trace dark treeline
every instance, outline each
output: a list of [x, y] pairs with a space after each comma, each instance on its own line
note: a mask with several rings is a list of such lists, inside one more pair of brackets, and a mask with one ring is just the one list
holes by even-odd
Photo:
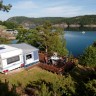
[[14, 29], [18, 27], [20, 25], [14, 22], [8, 21], [0, 21], [0, 25], [6, 26], [8, 29]]
[[74, 28], [70, 27], [68, 27], [63, 30], [68, 31], [96, 31], [96, 27], [74, 27], [76, 28], [72, 27]]

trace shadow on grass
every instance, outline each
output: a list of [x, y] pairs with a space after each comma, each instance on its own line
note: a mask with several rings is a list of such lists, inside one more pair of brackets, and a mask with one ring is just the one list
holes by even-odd
[[20, 96], [16, 91], [16, 86], [14, 85], [10, 86], [8, 81], [6, 79], [4, 83], [0, 81], [0, 96]]

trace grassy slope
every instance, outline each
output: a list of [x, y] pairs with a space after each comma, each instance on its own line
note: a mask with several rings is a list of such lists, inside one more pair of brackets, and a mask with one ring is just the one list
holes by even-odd
[[55, 78], [60, 77], [61, 79], [61, 76], [59, 76], [50, 72], [49, 72], [45, 70], [41, 70], [43, 69], [36, 67], [31, 68], [33, 69], [28, 70], [24, 70], [20, 72], [16, 73], [12, 74], [14, 73], [5, 75], [0, 73], [0, 77], [1, 81], [4, 81], [6, 78], [8, 82], [9, 80], [10, 85], [11, 84], [19, 85], [17, 84], [22, 83], [23, 86], [25, 86], [30, 82], [35, 81], [39, 79], [43, 79], [47, 81], [54, 82]]

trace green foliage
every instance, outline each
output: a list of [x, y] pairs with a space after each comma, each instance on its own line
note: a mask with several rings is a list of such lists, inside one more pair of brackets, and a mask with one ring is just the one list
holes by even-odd
[[46, 52], [48, 51], [50, 53], [54, 52], [54, 51], [61, 55], [66, 55], [68, 53], [65, 47], [66, 43], [65, 45], [65, 40], [63, 38], [65, 37], [61, 38], [61, 37], [65, 35], [61, 34], [61, 33], [64, 31], [58, 28], [57, 29], [52, 27], [51, 23], [47, 22], [45, 22], [43, 26], [39, 26], [35, 29], [30, 30], [24, 29], [23, 28], [19, 29], [19, 34], [18, 32], [17, 38], [19, 41], [17, 42], [25, 42], [40, 48], [41, 49], [45, 50]]
[[[78, 66], [79, 67], [75, 67], [74, 69], [67, 73], [61, 76], [61, 75], [54, 74], [45, 70], [40, 69], [39, 67], [35, 67], [31, 69], [26, 71], [26, 70], [19, 72], [15, 74], [11, 74], [6, 75], [0, 74], [2, 81], [4, 81], [4, 80], [6, 77], [9, 82], [6, 82], [6, 84], [3, 82], [1, 82], [0, 83], [0, 96], [18, 96], [16, 90], [20, 92], [20, 96], [26, 95], [24, 93], [29, 96], [96, 96], [96, 72], [90, 69], [89, 70], [82, 68]], [[10, 90], [8, 90], [8, 87], [9, 83], [12, 89]], [[14, 95], [9, 95], [12, 94]], [[12, 87], [11, 85], [12, 83]], [[18, 88], [17, 86], [18, 84]], [[5, 95], [2, 95], [3, 94]]]
[[[16, 86], [14, 85], [11, 86], [13, 87], [10, 86], [8, 81], [4, 80], [6, 81], [4, 83], [0, 81], [0, 96], [20, 96], [16, 91]], [[9, 85], [11, 88], [9, 90]]]
[[87, 92], [86, 91], [87, 95], [88, 96], [96, 96], [96, 79], [94, 79], [89, 81], [87, 82], [89, 83], [85, 84]]
[[71, 76], [69, 74], [67, 77], [59, 78], [56, 77], [54, 81], [53, 83], [52, 81], [52, 86], [53, 94], [55, 94], [55, 96], [64, 96], [62, 95], [66, 96], [70, 96], [75, 95], [75, 82], [73, 81]]
[[[95, 81], [92, 85], [92, 82], [90, 85], [91, 80], [93, 82], [95, 79], [96, 81], [96, 72], [91, 69], [93, 68], [87, 69], [86, 67], [82, 67], [80, 64], [78, 67], [76, 67], [71, 71], [69, 73], [74, 81], [75, 83], [75, 96], [96, 96], [92, 94], [96, 94], [96, 91], [93, 90], [96, 90], [96, 88], [95, 83], [96, 83]], [[92, 87], [92, 91], [91, 89]]]
[[40, 43], [40, 46], [38, 47], [43, 47], [46, 51], [47, 53], [47, 51], [51, 53], [55, 51], [55, 52], [59, 52], [57, 53], [61, 55], [66, 55], [67, 53], [67, 51], [65, 47], [66, 46], [65, 41], [63, 38], [65, 37], [61, 38], [61, 37], [65, 35], [62, 34], [63, 32], [64, 31], [60, 28], [56, 28], [52, 27], [51, 23], [47, 21], [47, 22], [44, 23], [44, 25], [37, 28], [35, 29], [38, 31], [39, 37], [40, 38], [38, 42]]
[[96, 47], [96, 41], [94, 41], [93, 46]]
[[40, 93], [37, 95], [42, 96], [51, 96], [51, 92], [49, 92], [48, 87], [47, 88], [46, 84], [43, 83], [41, 86], [41, 90], [37, 93]]
[[19, 25], [13, 22], [12, 22], [5, 21], [1, 24], [7, 27], [7, 29], [16, 29]]
[[3, 0], [0, 0], [0, 10], [3, 11], [9, 12], [10, 8], [11, 10], [12, 5], [11, 4], [5, 5], [3, 4]]
[[92, 46], [90, 46], [87, 48], [86, 49], [83, 55], [81, 56], [80, 56], [79, 60], [80, 64], [84, 65], [85, 66], [95, 67], [96, 65], [96, 47]]
[[27, 38], [26, 40], [27, 36], [26, 38], [28, 31], [29, 30], [23, 29], [19, 29], [18, 35], [17, 35], [16, 39], [20, 41], [17, 42], [21, 43], [22, 42], [26, 42]]
[[[28, 93], [29, 95], [30, 91], [29, 93], [28, 90], [26, 90], [27, 89], [35, 89], [34, 95], [35, 93], [35, 95], [38, 94], [40, 96], [70, 96], [75, 95], [75, 83], [72, 79], [70, 75], [67, 77], [60, 77], [56, 76], [56, 78], [52, 81], [54, 82], [40, 79], [36, 81], [32, 82], [26, 86], [26, 87], [25, 90], [28, 91], [25, 93]], [[32, 93], [31, 95], [33, 95]], [[33, 90], [30, 90], [31, 91]]]
[[18, 43], [25, 42], [29, 44], [33, 45], [37, 47], [38, 43], [37, 45], [38, 39], [38, 35], [37, 31], [33, 29], [34, 30], [29, 30], [21, 28], [17, 30], [19, 31], [19, 32], [17, 36], [16, 35], [16, 39], [18, 39]]
[[0, 44], [7, 44], [11, 42], [6, 38], [0, 37]]
[[20, 25], [14, 22], [4, 21], [3, 23], [1, 20], [0, 25], [4, 26], [8, 29], [15, 29], [19, 27]]
[[31, 94], [29, 95], [34, 95], [38, 94], [40, 96], [45, 96], [43, 95], [48, 96], [95, 96], [96, 94], [96, 72], [91, 70], [90, 71], [86, 70], [86, 71], [81, 69], [81, 68], [76, 67], [76, 68], [64, 76], [60, 76], [55, 74], [57, 76], [54, 76], [54, 79], [49, 77], [46, 74], [45, 78], [41, 79], [37, 79], [37, 81], [34, 81], [28, 84], [25, 89], [27, 88], [28, 89], [32, 89], [29, 91], [27, 90], [28, 95], [30, 94], [28, 93], [32, 93], [33, 88], [35, 90], [34, 94]]

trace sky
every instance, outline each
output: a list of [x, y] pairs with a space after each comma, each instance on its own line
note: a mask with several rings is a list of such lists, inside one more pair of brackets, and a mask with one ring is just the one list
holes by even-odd
[[3, 0], [3, 2], [6, 6], [6, 4], [11, 4], [12, 6], [11, 10], [7, 13], [8, 12], [4, 12], [0, 11], [0, 20], [4, 21], [5, 20], [6, 20], [11, 17], [15, 16], [19, 16], [34, 17], [71, 17], [85, 15], [96, 15], [96, 0]]

